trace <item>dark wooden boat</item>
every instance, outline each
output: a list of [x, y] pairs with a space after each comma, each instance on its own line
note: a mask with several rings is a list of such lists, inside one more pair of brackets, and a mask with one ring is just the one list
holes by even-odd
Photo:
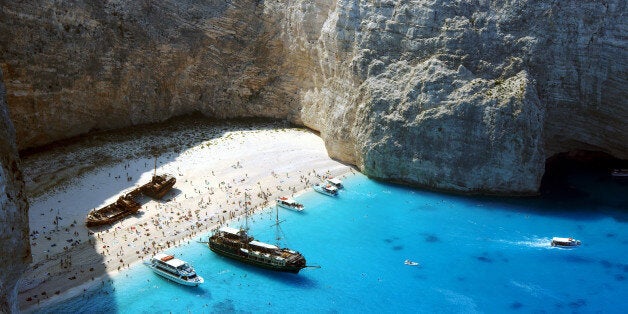
[[152, 176], [151, 181], [145, 184], [140, 187], [140, 191], [145, 195], [155, 199], [161, 199], [164, 195], [170, 191], [176, 182], [176, 178], [168, 174], [156, 175], [156, 174]]
[[117, 201], [99, 209], [93, 210], [87, 215], [86, 224], [89, 227], [94, 226], [111, 224], [129, 215], [136, 213], [142, 206], [134, 200], [133, 196], [128, 194], [123, 196], [119, 197]]
[[[306, 261], [303, 255], [296, 251], [257, 241], [247, 233], [248, 228], [242, 228], [238, 229], [229, 227], [222, 227], [215, 232], [209, 239], [208, 244], [209, 248], [214, 252], [218, 254], [244, 263], [276, 271], [295, 273], [306, 267]], [[245, 209], [245, 222], [248, 218], [248, 210]], [[279, 231], [279, 221], [277, 216], [276, 226]]]
[[161, 199], [164, 195], [170, 191], [176, 182], [176, 178], [168, 174], [156, 175], [156, 166], [157, 162], [155, 158], [155, 171], [150, 182], [136, 188], [122, 196], [115, 202], [99, 209], [91, 211], [87, 216], [86, 223], [87, 227], [110, 224], [127, 216], [136, 212], [141, 208], [141, 204], [134, 200], [142, 194], [155, 199]]

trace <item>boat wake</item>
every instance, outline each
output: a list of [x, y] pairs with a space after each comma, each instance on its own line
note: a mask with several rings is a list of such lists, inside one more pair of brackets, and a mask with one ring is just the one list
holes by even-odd
[[519, 288], [525, 291], [531, 295], [532, 296], [538, 298], [549, 298], [547, 297], [557, 300], [561, 300], [561, 299], [553, 294], [548, 290], [536, 284], [529, 283], [525, 283], [512, 280], [510, 283], [514, 286]]
[[537, 238], [527, 239], [520, 241], [499, 240], [498, 242], [510, 245], [519, 246], [529, 247], [534, 248], [543, 248], [552, 249], [551, 243], [551, 239], [546, 237], [544, 238]]
[[456, 308], [451, 310], [456, 312], [475, 313], [479, 313], [477, 304], [473, 298], [457, 292], [447, 289], [435, 289], [445, 297], [449, 303], [456, 306]]

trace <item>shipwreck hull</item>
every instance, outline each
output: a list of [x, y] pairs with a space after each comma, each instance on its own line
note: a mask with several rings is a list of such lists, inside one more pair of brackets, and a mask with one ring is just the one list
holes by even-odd
[[86, 221], [86, 226], [89, 227], [105, 225], [108, 225], [116, 222], [130, 215], [134, 214], [138, 212], [139, 208], [135, 209], [129, 210], [126, 210], [114, 216], [112, 216], [105, 218], [90, 218], [88, 217]]
[[145, 195], [150, 197], [154, 199], [161, 199], [172, 189], [176, 182], [176, 179], [173, 177], [165, 175], [167, 176], [154, 176], [152, 180], [148, 183], [140, 187], [140, 191]]
[[100, 225], [108, 225], [120, 220], [139, 211], [141, 205], [128, 196], [125, 198], [121, 197], [114, 203], [92, 212], [88, 216], [85, 223], [87, 227], [99, 226]]

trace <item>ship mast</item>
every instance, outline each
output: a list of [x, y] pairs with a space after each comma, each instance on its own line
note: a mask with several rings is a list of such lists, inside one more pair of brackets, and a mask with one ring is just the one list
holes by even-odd
[[276, 236], [275, 234], [277, 246], [280, 247], [280, 242], [282, 234], [283, 233], [280, 227], [280, 223], [282, 222], [284, 222], [279, 220], [278, 211], [278, 206], [276, 203], [276, 220], [274, 225], [276, 226]]
[[245, 192], [244, 195], [244, 207], [245, 221], [244, 230], [248, 231], [249, 230], [248, 221], [248, 203], [249, 197], [248, 193]]
[[155, 155], [154, 162], [154, 172], [153, 179], [156, 175], [157, 159], [157, 155]]
[[244, 194], [244, 215], [245, 219], [244, 221], [244, 225], [243, 229], [242, 226], [239, 233], [241, 237], [241, 239], [245, 244], [245, 246], [248, 250], [249, 246], [249, 239], [248, 232], [249, 228], [248, 223], [248, 205], [249, 195], [246, 191]]

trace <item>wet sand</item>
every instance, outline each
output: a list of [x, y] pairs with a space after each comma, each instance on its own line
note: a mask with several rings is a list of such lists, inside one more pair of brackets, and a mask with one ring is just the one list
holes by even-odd
[[[350, 167], [329, 158], [322, 140], [312, 132], [278, 123], [243, 125], [201, 123], [193, 128], [182, 127], [172, 129], [165, 133], [145, 132], [137, 136], [130, 135], [121, 140], [90, 145], [76, 144], [71, 147], [59, 147], [25, 158], [24, 165], [28, 188], [32, 195], [29, 214], [33, 262], [22, 279], [19, 289], [20, 306], [22, 310], [33, 310], [78, 294], [94, 285], [103, 284], [111, 275], [170, 247], [189, 241], [191, 237], [207, 232], [221, 224], [237, 218], [243, 213], [245, 192], [250, 195], [249, 209], [257, 210], [272, 205], [277, 197], [298, 195], [326, 177], [340, 177], [352, 171]], [[130, 190], [149, 181], [154, 171], [155, 160], [148, 152], [157, 152], [157, 174], [170, 173], [178, 180], [175, 186], [161, 201], [145, 197], [138, 198], [142, 206], [140, 212], [109, 226], [94, 228], [85, 228], [85, 217], [91, 209], [105, 206]], [[62, 183], [52, 187], [42, 181], [53, 176]]]

